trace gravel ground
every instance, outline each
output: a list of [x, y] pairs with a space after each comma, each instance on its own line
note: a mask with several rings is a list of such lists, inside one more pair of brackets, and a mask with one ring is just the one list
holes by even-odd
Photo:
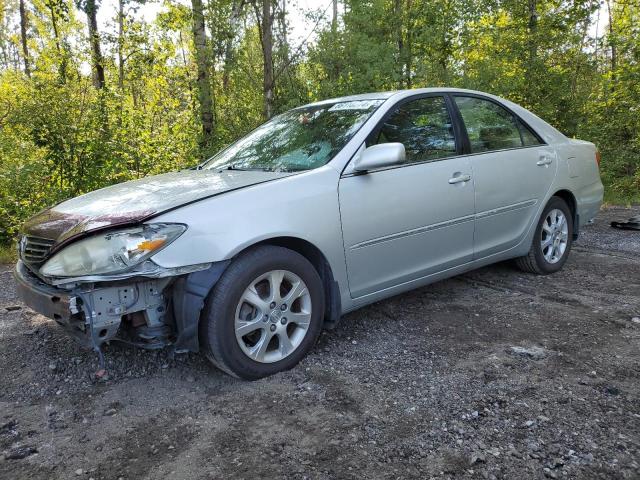
[[16, 298], [10, 265], [0, 266], [0, 477], [9, 479], [276, 478], [344, 479], [353, 478], [640, 478], [640, 233], [609, 229], [609, 222], [640, 214], [640, 209], [609, 208], [601, 212], [594, 225], [586, 227], [563, 271], [550, 277], [526, 275], [505, 264], [495, 265], [384, 301], [347, 315], [336, 330], [324, 333], [312, 353], [294, 370], [254, 383], [232, 380], [192, 353], [171, 358], [167, 351], [147, 352], [116, 345], [107, 347], [108, 376], [95, 381], [96, 355], [78, 348], [54, 323], [24, 308]]

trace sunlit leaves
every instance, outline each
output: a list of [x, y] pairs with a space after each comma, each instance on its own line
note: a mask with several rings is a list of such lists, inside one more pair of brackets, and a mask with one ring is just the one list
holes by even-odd
[[[32, 68], [31, 81], [22, 72], [16, 0], [0, 0], [0, 242], [7, 242], [25, 218], [40, 209], [68, 197], [120, 181], [191, 166], [256, 127], [262, 120], [262, 51], [254, 14], [241, 0], [205, 0], [215, 121], [212, 143], [202, 150], [198, 143], [200, 133], [190, 7], [175, 0], [166, 0], [155, 22], [146, 22], [127, 11], [122, 39], [114, 28], [101, 31], [107, 86], [100, 94], [91, 84], [89, 47], [84, 17], [70, 0], [28, 0], [29, 23], [28, 39]], [[602, 151], [602, 172], [610, 198], [640, 197], [640, 6], [637, 1], [611, 1], [613, 21], [609, 30], [607, 10], [599, 10], [598, 0], [535, 0], [535, 28], [531, 28], [529, 2], [518, 0], [340, 0], [340, 18], [334, 30], [329, 18], [313, 18], [312, 23], [319, 21], [308, 43], [285, 39], [279, 19], [274, 34], [275, 108], [277, 112], [320, 99], [379, 90], [429, 86], [456, 86], [482, 90], [504, 96], [534, 111], [568, 135], [594, 141]], [[124, 83], [118, 88], [118, 48], [124, 60]], [[117, 14], [102, 2], [100, 14], [115, 19]], [[593, 38], [593, 23], [600, 14], [599, 38]]]

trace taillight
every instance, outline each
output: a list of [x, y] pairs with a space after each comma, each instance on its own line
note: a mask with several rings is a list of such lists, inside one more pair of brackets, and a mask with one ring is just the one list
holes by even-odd
[[595, 155], [596, 162], [599, 168], [601, 160], [601, 155], [599, 151], [600, 150], [596, 150]]

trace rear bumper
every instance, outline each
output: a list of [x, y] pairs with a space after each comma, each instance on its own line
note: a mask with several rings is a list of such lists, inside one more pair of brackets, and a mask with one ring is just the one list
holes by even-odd
[[52, 286], [45, 283], [27, 269], [22, 261], [18, 261], [14, 274], [17, 286], [17, 294], [27, 306], [39, 313], [54, 320], [66, 330], [84, 346], [91, 347], [91, 340], [87, 332], [86, 324], [83, 312], [79, 307], [78, 297], [69, 292]]
[[598, 181], [586, 186], [582, 187], [578, 193], [578, 211], [580, 222], [580, 226], [583, 226], [596, 216], [603, 202], [604, 188], [599, 178]]

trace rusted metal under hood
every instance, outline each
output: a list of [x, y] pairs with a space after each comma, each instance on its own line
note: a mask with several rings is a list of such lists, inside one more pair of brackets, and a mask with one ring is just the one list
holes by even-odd
[[188, 170], [158, 175], [107, 187], [63, 202], [39, 213], [27, 221], [23, 230], [27, 235], [40, 238], [54, 240], [56, 244], [54, 250], [71, 239], [90, 231], [100, 230], [114, 226], [134, 224], [180, 206], [233, 190], [291, 175], [291, 173], [280, 173], [260, 171], [234, 171]]

